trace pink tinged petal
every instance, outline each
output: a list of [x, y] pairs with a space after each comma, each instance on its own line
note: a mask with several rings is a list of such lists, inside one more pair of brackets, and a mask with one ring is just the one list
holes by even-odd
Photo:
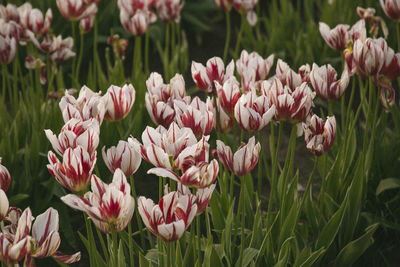
[[30, 208], [29, 207], [25, 209], [22, 214], [18, 221], [18, 225], [16, 231], [14, 239], [14, 244], [25, 238], [25, 237], [29, 235], [31, 228], [32, 222], [34, 218], [32, 215]]
[[206, 209], [211, 198], [213, 192], [216, 186], [216, 184], [213, 184], [209, 186], [209, 187], [201, 189], [198, 189], [196, 193], [196, 199], [197, 211], [197, 215], [201, 214]]
[[[38, 216], [37, 216], [32, 228], [32, 236], [39, 247], [45, 240], [49, 235], [52, 232], [58, 232], [59, 222], [59, 218], [57, 210], [53, 209], [54, 208], [49, 208], [46, 212]], [[58, 246], [57, 248], [54, 250], [57, 250]]]
[[253, 11], [255, 10], [252, 10], [248, 12], [246, 17], [248, 22], [251, 26], [255, 26], [257, 22], [257, 16], [256, 12]]
[[9, 258], [12, 260], [10, 261], [16, 262], [21, 261], [31, 250], [31, 237], [29, 236], [27, 236], [17, 242], [16, 239], [14, 240], [13, 244], [9, 250], [8, 252]]
[[178, 182], [179, 182], [181, 178], [174, 172], [171, 170], [163, 168], [152, 168], [146, 173], [148, 174], [152, 174], [156, 175], [160, 177], [163, 177], [170, 178]]
[[81, 254], [82, 253], [78, 252], [72, 255], [63, 254], [62, 252], [57, 251], [53, 256], [56, 260], [60, 261], [66, 264], [71, 264], [76, 262], [80, 260], [81, 256]]
[[9, 208], [9, 202], [7, 197], [4, 191], [0, 188], [0, 221], [2, 221], [7, 215]]
[[222, 162], [225, 167], [231, 171], [233, 171], [233, 155], [230, 147], [225, 145], [222, 141], [218, 140], [216, 142], [217, 147], [218, 159]]
[[34, 254], [32, 254], [32, 257], [37, 258], [43, 258], [51, 256], [55, 254], [61, 242], [61, 239], [59, 233], [55, 231], [49, 233], [42, 243], [38, 244], [37, 243], [38, 247]]
[[183, 234], [186, 228], [185, 229], [185, 224], [183, 220], [178, 221], [167, 224], [161, 224], [157, 226], [157, 231], [159, 236], [165, 241], [170, 242], [178, 240]]

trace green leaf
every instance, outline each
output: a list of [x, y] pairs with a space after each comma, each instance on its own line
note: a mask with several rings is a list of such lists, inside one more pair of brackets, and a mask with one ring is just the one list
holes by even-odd
[[290, 253], [291, 248], [290, 244], [293, 239], [294, 241], [294, 236], [291, 236], [284, 241], [279, 252], [278, 262], [274, 265], [276, 266], [274, 267], [287, 266], [287, 263], [288, 257]]
[[301, 267], [311, 267], [315, 261], [323, 255], [325, 254], [326, 250], [324, 248], [320, 248], [320, 249], [312, 253], [300, 266]]
[[126, 265], [123, 246], [123, 242], [124, 241], [120, 240], [118, 250], [118, 267], [125, 267]]
[[24, 200], [29, 198], [29, 195], [27, 194], [16, 194], [9, 198], [10, 207], [11, 206], [18, 206], [18, 204]]
[[347, 244], [340, 252], [335, 261], [334, 266], [350, 266], [364, 253], [367, 248], [373, 244], [374, 240], [372, 236], [377, 229], [380, 223], [376, 223], [366, 228], [366, 233], [359, 238]]
[[[259, 250], [258, 250], [254, 248], [246, 248], [243, 252], [243, 257], [242, 266], [248, 266], [256, 255], [259, 253]], [[239, 258], [237, 262], [236, 261], [235, 267], [239, 267], [241, 261], [239, 256]]]
[[400, 179], [394, 178], [387, 178], [385, 179], [380, 181], [380, 182], [376, 190], [376, 196], [380, 195], [383, 192], [387, 190], [399, 188], [400, 186]]

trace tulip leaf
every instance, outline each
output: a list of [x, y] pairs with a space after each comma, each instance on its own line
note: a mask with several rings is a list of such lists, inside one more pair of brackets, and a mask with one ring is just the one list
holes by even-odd
[[351, 266], [364, 252], [368, 247], [372, 245], [374, 241], [373, 236], [379, 225], [379, 222], [366, 228], [366, 233], [359, 238], [349, 243], [341, 250], [334, 263], [334, 266]]
[[400, 179], [394, 178], [387, 178], [380, 181], [378, 186], [376, 190], [376, 196], [380, 195], [383, 192], [387, 190], [395, 189], [400, 187]]
[[248, 266], [256, 255], [259, 253], [259, 250], [258, 250], [254, 248], [245, 248], [243, 252], [243, 259], [241, 262], [240, 256], [238, 259], [235, 265], [235, 267], [239, 267], [240, 263], [242, 263], [241, 267], [242, 266]]
[[126, 265], [124, 251], [123, 242], [124, 241], [120, 240], [118, 250], [118, 267], [125, 267]]
[[18, 204], [22, 202], [24, 200], [29, 198], [29, 195], [27, 194], [21, 194], [23, 193], [14, 195], [11, 197], [9, 199], [10, 206], [18, 206]]
[[311, 267], [314, 263], [314, 262], [318, 260], [326, 251], [324, 248], [320, 248], [320, 249], [312, 253], [300, 266], [301, 267]]
[[286, 266], [287, 266], [287, 263], [288, 257], [290, 253], [291, 248], [290, 244], [293, 239], [294, 241], [294, 236], [291, 236], [284, 241], [281, 247], [279, 252], [278, 261], [275, 265], [275, 267]]

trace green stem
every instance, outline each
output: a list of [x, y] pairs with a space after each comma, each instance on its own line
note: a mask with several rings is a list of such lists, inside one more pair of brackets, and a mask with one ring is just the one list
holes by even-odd
[[318, 156], [315, 156], [314, 162], [314, 166], [312, 171], [308, 179], [305, 191], [301, 201], [300, 206], [298, 210], [298, 216], [297, 216], [298, 218], [301, 211], [304, 204], [306, 198], [312, 188], [312, 183], [314, 176], [318, 163]]
[[[75, 21], [71, 21], [71, 25], [72, 37], [74, 41], [74, 43], [72, 49], [73, 51], [76, 47], [75, 41], [76, 39], [76, 23]], [[73, 77], [75, 77], [74, 73], [76, 64], [76, 57], [73, 57], [72, 69], [72, 73]]]
[[99, 230], [99, 229], [96, 228], [97, 235], [99, 240], [100, 240], [100, 244], [106, 261], [108, 264], [109, 260], [109, 257], [102, 234]]
[[261, 196], [262, 188], [262, 168], [264, 155], [263, 142], [263, 133], [264, 132], [260, 131], [258, 133], [258, 138], [261, 145], [261, 149], [259, 158], [258, 163], [258, 178], [257, 176], [258, 181], [257, 192], [259, 197]]
[[99, 72], [100, 74], [101, 67], [98, 66], [98, 54], [97, 50], [98, 28], [98, 23], [96, 17], [94, 22], [93, 39], [93, 77], [94, 87], [97, 88], [97, 76]]
[[200, 222], [200, 216], [198, 216], [200, 215], [196, 216], [196, 224], [197, 238], [197, 242], [198, 252], [197, 250], [198, 261], [199, 267], [202, 261], [201, 260], [201, 239]]
[[241, 19], [241, 23], [237, 39], [235, 47], [234, 58], [238, 58], [238, 55], [241, 41], [244, 29], [245, 22], [245, 18], [243, 14], [242, 13]]
[[352, 86], [351, 91], [350, 98], [347, 109], [346, 116], [346, 126], [347, 124], [349, 119], [350, 113], [350, 111], [352, 107], [354, 97], [355, 93], [356, 80], [355, 77], [352, 77]]
[[80, 68], [82, 60], [83, 55], [84, 41], [84, 36], [83, 32], [80, 32], [80, 42], [79, 51], [79, 55], [75, 72], [75, 79], [77, 83], [78, 85], [79, 83], [79, 78]]
[[6, 91], [6, 80], [8, 79], [8, 75], [7, 66], [6, 64], [2, 64], [2, 96], [3, 102], [4, 102]]
[[[145, 248], [145, 238], [144, 236], [142, 223], [138, 210], [137, 206], [136, 204], [136, 209], [135, 214], [136, 212], [136, 217], [138, 225], [138, 228], [140, 232], [141, 243], [143, 248]], [[130, 177], [130, 182], [131, 186], [132, 196], [133, 196], [136, 201], [137, 199], [137, 197], [135, 188], [134, 179], [132, 175]], [[150, 233], [148, 232], [150, 239], [151, 239]]]
[[398, 22], [397, 21], [396, 26], [397, 37], [398, 47], [398, 51], [400, 51], [400, 23]]
[[87, 235], [88, 245], [89, 246], [88, 250], [90, 266], [93, 266], [94, 261], [93, 254], [93, 245], [91, 235], [92, 237], [92, 230], [91, 223], [87, 217], [87, 215], [83, 213], [85, 222]]
[[136, 36], [135, 38], [134, 51], [134, 55], [132, 73], [132, 78], [135, 82], [136, 81], [138, 76], [141, 71], [141, 38], [140, 36]]
[[328, 116], [332, 116], [333, 114], [333, 102], [332, 101], [328, 101]]
[[170, 23], [166, 24], [165, 40], [164, 55], [164, 76], [166, 80], [169, 80], [169, 55], [170, 31]]
[[231, 27], [230, 16], [230, 12], [228, 11], [225, 12], [226, 22], [226, 36], [224, 49], [223, 58], [223, 59], [225, 63], [227, 58], [229, 47], [230, 42], [231, 36], [230, 38], [231, 32]]
[[114, 265], [112, 266], [118, 266], [118, 242], [117, 233], [114, 228], [114, 225], [112, 224], [110, 225], [111, 231], [112, 241], [113, 257]]
[[149, 35], [148, 31], [146, 31], [145, 36], [145, 51], [144, 55], [145, 59], [145, 70], [147, 76], [149, 73]]
[[241, 177], [241, 185], [240, 198], [241, 216], [241, 237], [240, 256], [240, 265], [238, 266], [243, 266], [243, 253], [245, 245], [245, 236], [244, 232], [245, 222], [245, 211], [244, 192], [246, 187], [244, 179], [245, 179], [245, 177]]

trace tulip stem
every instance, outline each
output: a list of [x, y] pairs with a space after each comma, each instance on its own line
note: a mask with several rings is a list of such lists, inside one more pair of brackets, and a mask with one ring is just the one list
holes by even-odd
[[[142, 222], [140, 216], [138, 212], [138, 203], [135, 208], [136, 209], [135, 214], [136, 212], [136, 217], [138, 226], [140, 233], [141, 243], [143, 248], [145, 248], [145, 240], [143, 230]], [[135, 200], [136, 202], [137, 200], [137, 196], [135, 188], [134, 179], [132, 174], [130, 177], [130, 181], [132, 194]], [[151, 237], [149, 231], [148, 234], [151, 241]], [[131, 247], [130, 248], [131, 250]]]
[[[352, 77], [352, 87], [351, 91], [350, 100], [349, 99], [346, 115], [346, 125], [347, 125], [349, 118], [352, 105], [355, 93], [356, 80], [355, 77]], [[344, 97], [343, 95], [342, 97]]]
[[6, 91], [5, 93], [6, 89], [6, 80], [8, 80], [8, 75], [7, 66], [6, 64], [2, 64], [2, 94], [3, 102], [4, 102]]
[[398, 22], [397, 21], [396, 26], [397, 37], [398, 47], [398, 51], [400, 51], [400, 23]]
[[79, 77], [80, 67], [82, 60], [84, 44], [84, 35], [82, 31], [80, 31], [80, 39], [79, 54], [77, 64], [75, 71], [76, 71], [75, 75], [75, 79], [78, 85], [79, 83]]
[[227, 11], [225, 12], [226, 24], [226, 36], [224, 49], [223, 58], [224, 62], [226, 62], [227, 57], [229, 48], [231, 31], [230, 13], [231, 12]]
[[305, 191], [303, 197], [302, 197], [300, 205], [298, 210], [297, 219], [299, 216], [301, 211], [304, 204], [305, 200], [310, 193], [310, 191], [312, 195], [312, 183], [316, 169], [317, 169], [318, 161], [318, 156], [315, 156], [314, 159], [314, 166], [312, 171], [308, 179]]
[[97, 235], [99, 240], [100, 240], [100, 244], [105, 258], [106, 262], [109, 262], [109, 257], [102, 234], [99, 230], [100, 229], [96, 228]]
[[258, 134], [258, 138], [261, 145], [261, 149], [260, 154], [258, 162], [258, 183], [257, 190], [258, 196], [261, 196], [262, 180], [262, 168], [263, 162], [262, 160], [264, 155], [263, 143], [263, 135], [261, 131], [259, 131]]
[[241, 182], [240, 199], [241, 218], [241, 238], [240, 255], [239, 260], [240, 258], [240, 265], [238, 266], [242, 266], [243, 264], [243, 254], [245, 243], [245, 236], [244, 232], [245, 222], [245, 212], [244, 193], [246, 187], [245, 180], [244, 182], [245, 177], [240, 177]]
[[114, 264], [111, 266], [118, 266], [118, 243], [117, 232], [115, 231], [113, 223], [110, 224], [110, 225], [112, 240], [113, 258]]
[[241, 18], [241, 23], [237, 39], [235, 47], [234, 58], [238, 58], [238, 55], [241, 41], [243, 33], [245, 21], [244, 15], [242, 13]]
[[140, 36], [136, 36], [135, 38], [133, 58], [132, 77], [133, 80], [136, 81], [139, 73], [140, 73], [141, 53], [141, 38]]
[[198, 266], [201, 266], [201, 239], [200, 222], [200, 216], [198, 216], [200, 215], [196, 216], [196, 224], [197, 236], [198, 256]]
[[148, 31], [146, 31], [145, 36], [145, 50], [144, 54], [145, 60], [145, 69], [146, 77], [149, 73], [149, 35]]
[[98, 25], [96, 17], [94, 19], [93, 42], [93, 79], [95, 89], [97, 86], [97, 76], [96, 78], [98, 71], [98, 62], [97, 58], [98, 56], [97, 51], [97, 47], [98, 29]]
[[170, 32], [170, 23], [167, 23], [166, 26], [165, 35], [165, 39], [164, 55], [164, 76], [166, 80], [169, 80], [169, 54]]

